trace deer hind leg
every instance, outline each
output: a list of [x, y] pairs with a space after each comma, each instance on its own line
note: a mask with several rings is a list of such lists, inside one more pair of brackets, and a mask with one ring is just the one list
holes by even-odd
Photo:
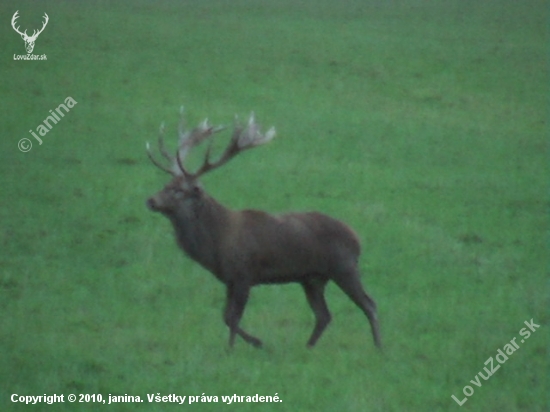
[[364, 290], [357, 269], [353, 269], [344, 274], [334, 278], [334, 281], [340, 288], [365, 314], [369, 320], [375, 345], [380, 348], [381, 346], [379, 327], [377, 316], [376, 305], [374, 301]]
[[314, 328], [307, 344], [308, 347], [312, 348], [316, 343], [331, 320], [331, 315], [327, 306], [324, 295], [324, 291], [327, 281], [328, 280], [320, 280], [309, 280], [301, 283], [306, 295], [309, 304], [314, 313], [316, 320]]
[[224, 313], [224, 321], [230, 330], [229, 343], [230, 348], [234, 346], [235, 337], [237, 334], [250, 344], [256, 347], [261, 347], [262, 343], [261, 340], [249, 334], [238, 326], [244, 312], [245, 307], [248, 300], [249, 292], [249, 287], [230, 285], [227, 288], [227, 296], [226, 305]]

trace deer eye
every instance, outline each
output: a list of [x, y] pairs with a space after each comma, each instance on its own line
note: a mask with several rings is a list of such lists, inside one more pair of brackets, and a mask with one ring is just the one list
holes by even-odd
[[180, 188], [174, 188], [170, 189], [170, 195], [178, 199], [183, 197], [184, 195], [184, 191]]

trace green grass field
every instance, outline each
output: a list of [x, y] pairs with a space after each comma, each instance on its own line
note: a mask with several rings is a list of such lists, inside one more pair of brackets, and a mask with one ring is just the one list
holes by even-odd
[[[168, 1], [21, 1], [0, 3], [2, 137], [0, 151], [0, 411], [266, 410], [274, 411], [547, 411], [549, 390], [548, 175], [548, 1], [395, 0], [297, 1], [286, 0]], [[143, 202], [169, 180], [146, 159], [145, 142], [155, 140], [161, 120], [175, 144], [179, 105], [185, 104], [191, 124], [208, 117], [213, 123], [230, 124], [235, 113], [245, 117], [253, 109], [263, 126], [275, 125], [279, 136], [269, 145], [246, 153], [202, 180], [209, 193], [231, 208], [257, 208], [273, 212], [319, 210], [348, 222], [358, 233], [364, 245], [361, 266], [366, 287], [378, 303], [384, 350], [375, 350], [366, 318], [335, 285], [326, 290], [333, 321], [313, 351], [305, 348], [314, 320], [299, 285], [254, 288], [242, 325], [266, 343], [260, 351], [238, 340], [233, 352], [227, 349], [228, 332], [221, 317], [225, 293], [222, 284], [178, 250], [168, 220], [147, 210]], [[25, 54], [24, 42], [8, 23], [17, 9], [22, 30], [39, 28], [45, 11], [50, 21], [37, 40], [33, 54], [47, 54], [47, 61], [15, 61], [13, 55]], [[519, 348], [480, 388], [470, 381], [515, 337]], [[68, 403], [68, 394], [140, 395], [144, 403]], [[69, 96], [77, 103], [39, 142], [30, 134]], [[147, 394], [218, 396], [219, 403], [148, 403]], [[11, 402], [12, 395], [65, 394], [65, 403], [32, 405]], [[221, 395], [278, 395], [283, 402], [223, 404]], [[526, 340], [519, 332], [531, 318], [540, 327]], [[27, 137], [34, 147], [26, 154], [17, 149], [19, 140]]]

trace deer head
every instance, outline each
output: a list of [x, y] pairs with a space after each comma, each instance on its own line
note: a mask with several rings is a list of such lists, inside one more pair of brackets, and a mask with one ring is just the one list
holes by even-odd
[[182, 106], [180, 123], [178, 128], [179, 144], [175, 156], [168, 153], [164, 144], [164, 123], [161, 124], [158, 142], [160, 154], [169, 162], [170, 167], [165, 166], [156, 160], [151, 152], [149, 142], [146, 146], [148, 157], [157, 167], [173, 176], [172, 181], [161, 191], [147, 201], [147, 205], [151, 210], [160, 212], [168, 216], [172, 216], [184, 207], [187, 201], [199, 198], [202, 193], [198, 180], [203, 175], [223, 165], [242, 151], [267, 143], [276, 135], [273, 127], [263, 135], [252, 113], [245, 128], [240, 124], [236, 118], [233, 132], [230, 142], [216, 161], [211, 161], [211, 152], [212, 142], [211, 138], [202, 164], [195, 172], [191, 172], [184, 166], [184, 162], [191, 149], [209, 138], [216, 133], [226, 128], [222, 126], [213, 127], [206, 119], [191, 131], [186, 130], [183, 107]]
[[28, 54], [32, 53], [36, 40], [39, 35], [44, 29], [48, 23], [49, 19], [48, 15], [44, 12], [44, 21], [41, 29], [37, 31], [38, 30], [33, 30], [33, 34], [30, 36], [26, 35], [26, 29], [25, 32], [21, 32], [17, 26], [16, 28], [16, 20], [19, 16], [18, 15], [18, 10], [13, 15], [11, 23], [13, 28], [17, 33], [21, 35], [22, 38], [25, 42], [25, 46]]

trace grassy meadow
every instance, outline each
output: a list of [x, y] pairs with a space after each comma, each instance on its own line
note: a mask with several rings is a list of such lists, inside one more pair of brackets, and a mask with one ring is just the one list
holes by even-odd
[[[548, 1], [383, 0], [294, 0], [22, 1], [1, 2], [0, 98], [2, 123], [0, 156], [0, 411], [97, 411], [234, 410], [299, 411], [548, 411], [550, 334], [548, 256], [548, 10]], [[155, 141], [160, 122], [166, 120], [167, 140], [175, 146], [178, 109], [185, 104], [190, 125], [207, 117], [214, 124], [231, 124], [235, 114], [245, 117], [253, 110], [264, 127], [276, 126], [278, 135], [270, 145], [247, 152], [202, 180], [209, 193], [231, 208], [256, 208], [273, 212], [318, 210], [346, 221], [360, 236], [363, 247], [361, 262], [364, 284], [378, 304], [384, 350], [374, 348], [367, 319], [337, 287], [329, 284], [326, 297], [334, 319], [313, 351], [304, 347], [313, 326], [313, 316], [298, 284], [254, 288], [241, 325], [265, 342], [260, 351], [239, 340], [232, 352], [227, 349], [228, 332], [221, 317], [225, 294], [222, 284], [177, 249], [168, 220], [147, 210], [144, 201], [169, 181], [145, 156], [145, 141]], [[47, 54], [47, 61], [15, 61], [13, 55], [26, 54], [23, 41], [8, 23], [17, 9], [22, 30], [39, 29], [45, 11], [50, 21], [37, 40], [33, 54]], [[68, 394], [140, 395], [144, 403], [68, 403]], [[147, 394], [219, 396], [219, 403], [148, 403]], [[31, 135], [68, 96], [77, 103], [38, 141]], [[518, 347], [487, 381], [475, 377], [515, 337]], [[11, 402], [12, 395], [65, 394], [65, 403], [32, 405]], [[223, 404], [221, 395], [278, 395], [282, 402]], [[539, 327], [526, 340], [520, 331], [531, 318]], [[17, 145], [25, 137], [33, 148], [24, 154]]]

